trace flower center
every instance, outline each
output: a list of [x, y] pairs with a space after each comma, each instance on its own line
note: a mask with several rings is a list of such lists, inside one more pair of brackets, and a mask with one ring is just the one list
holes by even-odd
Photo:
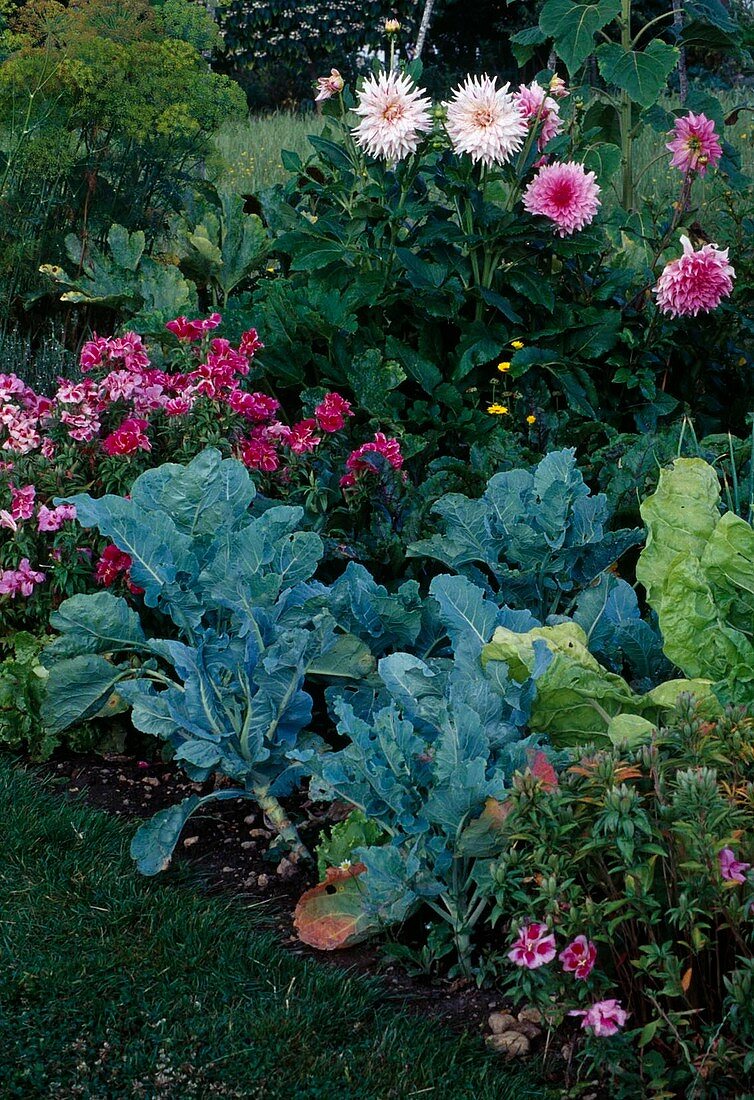
[[399, 100], [393, 99], [387, 101], [382, 113], [385, 121], [392, 123], [402, 118], [405, 113], [405, 105]]
[[491, 109], [485, 105], [477, 108], [474, 112], [473, 118], [475, 126], [482, 128], [487, 128], [493, 124], [494, 120], [494, 115]]

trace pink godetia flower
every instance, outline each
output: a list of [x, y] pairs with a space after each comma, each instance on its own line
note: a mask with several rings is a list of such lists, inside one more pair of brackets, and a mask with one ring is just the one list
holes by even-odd
[[59, 530], [65, 522], [74, 520], [76, 517], [76, 509], [74, 505], [68, 504], [62, 504], [52, 509], [45, 505], [40, 505], [37, 515], [37, 529], [41, 532], [55, 532]]
[[399, 439], [393, 438], [387, 438], [383, 432], [376, 432], [373, 441], [366, 442], [350, 453], [346, 461], [346, 467], [348, 471], [340, 480], [339, 485], [344, 488], [351, 488], [356, 484], [357, 476], [363, 473], [376, 473], [375, 466], [365, 457], [373, 454], [382, 456], [392, 468], [397, 470], [402, 468], [404, 460], [401, 452]]
[[31, 566], [28, 558], [23, 557], [16, 569], [3, 570], [0, 574], [0, 594], [9, 596], [13, 600], [18, 594], [27, 597], [33, 593], [35, 586], [43, 582], [45, 578], [44, 573], [34, 570]]
[[12, 485], [10, 486], [11, 496], [11, 514], [16, 521], [27, 520], [31, 518], [34, 512], [35, 506], [36, 490], [34, 486], [30, 484], [18, 489]]
[[721, 875], [724, 880], [740, 883], [746, 882], [746, 873], [751, 869], [751, 864], [736, 859], [735, 854], [731, 848], [723, 848], [719, 854], [719, 863]]
[[180, 341], [191, 342], [199, 340], [207, 333], [218, 327], [222, 321], [220, 313], [214, 312], [208, 318], [191, 320], [184, 316], [179, 317], [168, 322], [165, 327], [175, 335]]
[[23, 394], [26, 389], [26, 385], [20, 377], [13, 372], [6, 374], [0, 374], [0, 402], [6, 402], [9, 398], [18, 396]]
[[119, 577], [123, 577], [128, 588], [134, 594], [141, 594], [144, 590], [131, 582], [130, 572], [132, 561], [131, 557], [113, 544], [108, 544], [95, 566], [95, 577], [98, 583], [110, 588]]
[[3, 407], [1, 419], [7, 430], [7, 436], [2, 445], [2, 449], [20, 454], [26, 454], [38, 448], [43, 440], [38, 428], [37, 418], [31, 417], [20, 411], [7, 405]]
[[508, 957], [515, 965], [529, 969], [536, 969], [551, 962], [556, 954], [555, 936], [544, 923], [534, 922], [518, 928], [518, 937], [508, 953]]
[[334, 392], [326, 393], [322, 402], [315, 407], [314, 414], [319, 428], [328, 433], [335, 433], [344, 427], [346, 418], [354, 415], [351, 408], [351, 403], [340, 395]]
[[55, 457], [56, 451], [56, 446], [53, 440], [46, 436], [42, 441], [40, 449], [40, 452], [45, 459], [51, 460]]
[[684, 173], [697, 172], [700, 176], [704, 176], [708, 167], [716, 168], [723, 151], [716, 132], [714, 121], [701, 114], [696, 115], [691, 112], [687, 115], [676, 119], [671, 141], [665, 147], [673, 154], [671, 166], [678, 168]]
[[148, 426], [148, 421], [134, 417], [129, 417], [115, 431], [111, 433], [103, 440], [102, 445], [106, 453], [111, 456], [128, 456], [139, 450], [146, 451], [151, 451], [151, 444], [145, 433]]
[[561, 237], [582, 229], [592, 222], [601, 204], [598, 197], [600, 189], [596, 182], [594, 172], [586, 172], [582, 164], [574, 162], [564, 162], [541, 167], [525, 191], [523, 197], [523, 205], [531, 214], [545, 216], [552, 221]]
[[79, 361], [80, 367], [83, 372], [88, 372], [107, 361], [108, 338], [99, 337], [95, 333], [92, 339], [84, 344], [81, 350]]
[[252, 359], [256, 353], [264, 348], [264, 344], [259, 337], [256, 329], [252, 328], [243, 333], [239, 344], [239, 353], [248, 360]]
[[87, 442], [93, 440], [99, 433], [101, 426], [98, 410], [87, 402], [77, 407], [78, 411], [74, 413], [66, 411], [62, 413], [60, 417], [61, 423], [65, 425], [68, 430], [68, 436], [78, 442]]
[[607, 999], [595, 1003], [586, 1010], [570, 1010], [569, 1016], [582, 1016], [581, 1027], [592, 1031], [595, 1036], [602, 1037], [608, 1037], [617, 1033], [626, 1023], [629, 1014], [621, 1007], [619, 1000], [614, 999]]
[[595, 944], [583, 935], [579, 935], [559, 954], [559, 958], [563, 965], [564, 971], [573, 973], [576, 979], [585, 980], [591, 972], [595, 964], [597, 956], [597, 950]]
[[689, 237], [681, 236], [682, 255], [666, 265], [653, 291], [656, 296], [659, 309], [664, 313], [674, 317], [696, 315], [700, 312], [710, 312], [718, 307], [723, 298], [728, 297], [732, 293], [735, 271], [728, 259], [728, 249], [721, 250], [714, 244], [705, 244], [695, 251]]
[[372, 156], [394, 164], [417, 150], [423, 135], [432, 130], [431, 102], [409, 77], [395, 72], [383, 73], [366, 79], [359, 93], [355, 112], [362, 119], [352, 132], [356, 143]]
[[344, 79], [336, 68], [332, 68], [331, 73], [327, 76], [318, 77], [316, 82], [317, 92], [315, 98], [315, 102], [321, 102], [327, 100], [340, 93], [344, 86]]
[[2, 509], [0, 512], [0, 527], [8, 529], [15, 533], [18, 529], [18, 523], [11, 513], [11, 512], [6, 509]]
[[169, 399], [164, 403], [164, 410], [167, 415], [173, 417], [185, 415], [189, 413], [193, 407], [194, 403], [194, 398], [190, 395], [183, 394]]
[[545, 89], [534, 80], [529, 86], [521, 84], [513, 98], [522, 116], [529, 126], [541, 127], [537, 141], [537, 146], [540, 151], [544, 149], [548, 142], [560, 132], [563, 126], [559, 113], [559, 105], [557, 100], [548, 95]]
[[285, 444], [295, 454], [300, 455], [313, 451], [321, 442], [321, 437], [316, 435], [317, 423], [314, 419], [305, 419], [293, 425], [282, 437]]
[[270, 473], [274, 472], [280, 467], [280, 460], [275, 443], [261, 435], [257, 435], [240, 441], [239, 452], [241, 460], [248, 468]]
[[498, 88], [497, 79], [484, 75], [480, 77], [468, 77], [453, 93], [453, 97], [446, 106], [446, 128], [453, 149], [456, 153], [469, 155], [473, 162], [489, 166], [506, 164], [521, 147], [529, 127], [507, 83]]
[[260, 423], [271, 420], [280, 407], [280, 403], [275, 398], [258, 392], [250, 393], [235, 389], [228, 397], [228, 404], [233, 411], [255, 422]]

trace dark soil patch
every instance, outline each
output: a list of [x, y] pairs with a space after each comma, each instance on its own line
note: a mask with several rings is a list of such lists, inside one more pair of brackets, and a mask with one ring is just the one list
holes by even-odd
[[[504, 1008], [503, 999], [464, 980], [451, 981], [411, 976], [383, 956], [378, 946], [369, 943], [332, 953], [314, 951], [300, 942], [293, 928], [293, 913], [300, 895], [317, 881], [316, 868], [293, 864], [275, 848], [275, 834], [266, 825], [258, 808], [249, 800], [220, 801], [190, 819], [176, 849], [174, 860], [187, 863], [209, 893], [229, 894], [268, 908], [268, 924], [276, 929], [281, 943], [295, 955], [309, 957], [343, 970], [380, 977], [391, 999], [463, 1032], [484, 1030], [489, 1013]], [[66, 795], [82, 797], [87, 804], [127, 820], [143, 819], [193, 794], [205, 794], [216, 788], [213, 782], [194, 784], [168, 764], [122, 755], [83, 755], [57, 756], [41, 770], [55, 789]], [[346, 808], [310, 802], [301, 793], [286, 803], [306, 845], [313, 851], [321, 831], [344, 816]]]

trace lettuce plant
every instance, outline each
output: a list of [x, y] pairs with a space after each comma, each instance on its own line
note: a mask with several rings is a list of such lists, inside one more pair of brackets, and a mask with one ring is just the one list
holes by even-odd
[[131, 850], [142, 872], [153, 875], [167, 864], [184, 822], [199, 806], [211, 799], [249, 797], [258, 803], [286, 841], [303, 854], [299, 838], [277, 799], [292, 788], [313, 748], [303, 735], [311, 720], [312, 700], [304, 685], [306, 677], [355, 682], [372, 670], [375, 662], [366, 644], [340, 627], [322, 599], [327, 589], [311, 580], [324, 550], [318, 534], [299, 530], [302, 509], [275, 505], [255, 516], [249, 511], [256, 491], [244, 465], [208, 448], [187, 465], [167, 464], [146, 472], [134, 482], [130, 498], [81, 494], [71, 498], [82, 526], [95, 527], [131, 558], [131, 583], [143, 591], [143, 618], [122, 599], [105, 592], [71, 597], [50, 619], [59, 634], [44, 654], [50, 672], [44, 716], [53, 733], [82, 720], [109, 712], [115, 698], [131, 706], [134, 727], [169, 743], [188, 776], [201, 782], [217, 771], [244, 785], [189, 799], [160, 813], [137, 833]]
[[662, 471], [657, 491], [642, 504], [641, 513], [648, 530], [647, 544], [637, 563], [637, 579], [645, 586], [648, 603], [657, 613], [667, 656], [689, 676], [709, 678], [723, 700], [750, 705], [754, 702], [754, 531], [750, 523], [731, 512], [722, 513], [718, 475], [708, 463], [696, 458], [678, 458], [671, 468]]

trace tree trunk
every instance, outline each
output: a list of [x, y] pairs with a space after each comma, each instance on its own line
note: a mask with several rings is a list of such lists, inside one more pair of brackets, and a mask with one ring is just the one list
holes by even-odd
[[[687, 58], [685, 49], [682, 45], [680, 48], [678, 64], [679, 90], [681, 104], [685, 104], [688, 92]], [[673, 27], [679, 37], [682, 32], [684, 20], [683, 5], [682, 0], [672, 0], [673, 16]]]
[[425, 44], [429, 27], [433, 12], [435, 0], [425, 0], [425, 4], [417, 39], [414, 53], [414, 57], [418, 59], [421, 55]]

